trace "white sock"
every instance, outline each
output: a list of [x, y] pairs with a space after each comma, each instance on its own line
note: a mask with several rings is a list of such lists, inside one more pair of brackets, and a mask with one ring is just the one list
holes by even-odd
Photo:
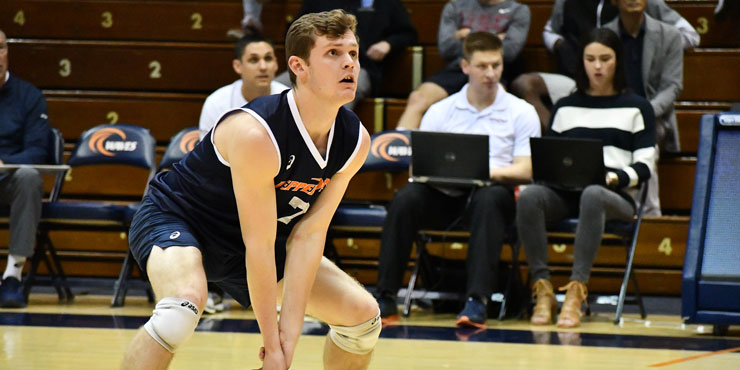
[[9, 254], [6, 269], [3, 275], [3, 279], [6, 279], [8, 277], [14, 277], [19, 280], [21, 280], [22, 273], [25, 262], [27, 258], [23, 256]]

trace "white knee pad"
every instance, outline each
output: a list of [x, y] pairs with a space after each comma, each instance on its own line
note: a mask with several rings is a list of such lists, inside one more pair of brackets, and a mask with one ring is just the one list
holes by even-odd
[[380, 311], [377, 316], [361, 324], [352, 327], [334, 325], [330, 325], [329, 335], [332, 341], [341, 349], [348, 352], [360, 355], [370, 353], [374, 348], [378, 340], [381, 330]]
[[178, 346], [185, 342], [193, 333], [197, 325], [199, 318], [199, 311], [196, 305], [187, 299], [167, 297], [158, 302], [149, 321], [143, 327], [149, 335], [170, 352], [174, 353]]

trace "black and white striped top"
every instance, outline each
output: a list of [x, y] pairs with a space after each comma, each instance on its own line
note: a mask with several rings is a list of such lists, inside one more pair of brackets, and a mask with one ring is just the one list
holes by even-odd
[[655, 118], [653, 109], [647, 100], [635, 94], [629, 93], [612, 96], [592, 96], [577, 92], [558, 101], [553, 110], [548, 135], [553, 136], [600, 139], [603, 144], [605, 167], [619, 176], [619, 188], [635, 187], [638, 183], [648, 180], [655, 170], [657, 157]]

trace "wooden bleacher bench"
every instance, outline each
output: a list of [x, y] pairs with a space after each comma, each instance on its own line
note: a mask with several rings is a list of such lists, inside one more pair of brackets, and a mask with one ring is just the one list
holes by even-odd
[[208, 95], [201, 93], [166, 93], [57, 90], [44, 90], [49, 112], [53, 125], [62, 131], [67, 142], [74, 143], [86, 129], [102, 123], [128, 123], [148, 127], [159, 144], [166, 145], [170, 138], [182, 128], [197, 125], [203, 104]]

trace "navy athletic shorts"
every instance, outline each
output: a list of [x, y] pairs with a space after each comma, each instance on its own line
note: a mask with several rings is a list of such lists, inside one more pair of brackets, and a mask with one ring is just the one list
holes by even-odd
[[447, 93], [449, 95], [459, 92], [462, 87], [468, 82], [468, 76], [464, 74], [460, 66], [458, 64], [453, 66], [448, 66], [428, 78], [425, 82], [428, 82], [436, 84], [443, 88]]
[[[245, 308], [250, 306], [250, 301], [246, 277], [245, 258], [243, 254], [239, 255], [225, 252], [226, 250], [210, 244], [205, 239], [201, 242], [187, 222], [174, 214], [163, 211], [146, 196], [135, 215], [129, 233], [129, 240], [130, 248], [136, 260], [142, 271], [146, 271], [146, 263], [154, 245], [164, 248], [193, 246], [199, 249], [203, 258], [203, 265], [208, 281], [214, 283], [225, 291]], [[276, 259], [277, 281], [281, 280], [283, 276], [285, 259], [285, 243], [276, 243], [275, 251]]]

